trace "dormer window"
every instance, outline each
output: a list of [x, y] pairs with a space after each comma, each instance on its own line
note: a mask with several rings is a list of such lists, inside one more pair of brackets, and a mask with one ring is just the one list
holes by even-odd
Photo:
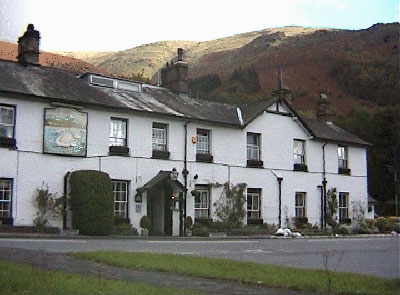
[[14, 136], [15, 122], [15, 107], [11, 106], [4, 105], [0, 105], [0, 147], [15, 147], [16, 143]]

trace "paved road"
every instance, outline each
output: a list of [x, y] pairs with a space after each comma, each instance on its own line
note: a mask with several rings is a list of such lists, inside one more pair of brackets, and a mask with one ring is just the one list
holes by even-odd
[[338, 260], [342, 257], [337, 266], [337, 271], [353, 272], [388, 278], [399, 278], [399, 237], [318, 239], [269, 239], [205, 240], [177, 239], [166, 240], [162, 239], [151, 239], [147, 240], [139, 239], [19, 239], [0, 238], [0, 247], [4, 247], [51, 251], [52, 252], [64, 252], [99, 250], [141, 251], [164, 253], [175, 253], [206, 256], [232, 259], [306, 268], [318, 268], [323, 269], [323, 254], [327, 253], [330, 268], [334, 269]]

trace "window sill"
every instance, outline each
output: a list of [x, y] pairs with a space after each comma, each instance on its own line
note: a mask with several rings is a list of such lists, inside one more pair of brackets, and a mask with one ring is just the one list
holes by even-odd
[[199, 162], [204, 162], [209, 163], [213, 162], [213, 156], [209, 154], [203, 154], [200, 153], [196, 154], [196, 161]]
[[308, 172], [308, 168], [306, 164], [294, 164], [293, 171], [297, 171]]
[[257, 219], [247, 219], [247, 224], [263, 224], [263, 219], [259, 218]]
[[263, 168], [263, 161], [259, 160], [247, 160], [247, 167], [252, 168]]
[[153, 150], [152, 154], [152, 158], [157, 159], [169, 159], [170, 154], [171, 153], [167, 151]]
[[110, 146], [109, 149], [109, 155], [114, 156], [129, 156], [129, 148], [125, 146]]
[[347, 168], [339, 168], [338, 170], [338, 174], [341, 174], [350, 175], [351, 171], [351, 169]]
[[0, 147], [9, 148], [16, 148], [16, 140], [15, 138], [1, 137], [0, 138]]

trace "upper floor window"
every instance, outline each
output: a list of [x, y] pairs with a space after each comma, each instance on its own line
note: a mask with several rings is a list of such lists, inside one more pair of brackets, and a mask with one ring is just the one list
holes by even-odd
[[304, 140], [300, 140], [294, 139], [293, 144], [294, 167], [294, 170], [299, 171], [307, 171], [307, 166], [305, 163], [305, 142]]
[[247, 191], [247, 222], [248, 224], [255, 223], [260, 220], [261, 216], [261, 191], [260, 189], [256, 189], [248, 188]]
[[127, 146], [127, 120], [125, 119], [115, 118], [111, 118], [110, 139], [109, 145], [112, 146]]
[[157, 123], [153, 123], [152, 134], [152, 147], [153, 151], [157, 150], [158, 151], [167, 151], [167, 125], [165, 124]]
[[260, 152], [260, 134], [247, 132], [247, 160], [254, 160], [259, 161], [261, 157]]
[[126, 181], [112, 180], [112, 187], [114, 198], [114, 216], [116, 216], [124, 218], [128, 218], [128, 182]]
[[213, 161], [213, 157], [211, 154], [211, 132], [210, 130], [202, 129], [197, 129], [197, 133], [196, 154], [196, 161], [205, 162], [211, 162]]
[[197, 141], [196, 148], [197, 154], [210, 154], [210, 132], [209, 130], [201, 129], [197, 129]]
[[298, 218], [305, 218], [306, 216], [306, 193], [304, 192], [296, 192], [295, 197], [295, 217]]
[[12, 147], [15, 146], [14, 132], [15, 114], [15, 108], [11, 106], [8, 106], [0, 105], [0, 146], [8, 147]]
[[195, 188], [196, 193], [195, 196], [195, 218], [209, 218], [209, 211], [210, 197], [210, 193], [209, 186], [203, 185], [196, 185]]
[[158, 123], [153, 123], [152, 132], [152, 157], [154, 158], [163, 159], [167, 159], [169, 158], [168, 145], [168, 129], [166, 124]]
[[338, 212], [339, 216], [339, 222], [342, 223], [348, 223], [349, 221], [348, 209], [349, 199], [349, 193], [347, 192], [339, 192]]
[[305, 142], [302, 140], [296, 140], [295, 138], [294, 143], [294, 148], [293, 146], [294, 155], [294, 163], [297, 164], [304, 164], [305, 162]]
[[348, 166], [348, 150], [347, 146], [340, 146], [339, 144], [338, 149], [338, 165], [339, 171], [337, 172], [344, 174], [349, 174], [350, 172], [350, 170]]

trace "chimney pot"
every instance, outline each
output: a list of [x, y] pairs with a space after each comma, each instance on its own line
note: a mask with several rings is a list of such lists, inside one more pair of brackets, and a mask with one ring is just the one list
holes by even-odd
[[178, 61], [183, 61], [183, 50], [184, 52], [183, 48], [179, 48], [177, 49]]

